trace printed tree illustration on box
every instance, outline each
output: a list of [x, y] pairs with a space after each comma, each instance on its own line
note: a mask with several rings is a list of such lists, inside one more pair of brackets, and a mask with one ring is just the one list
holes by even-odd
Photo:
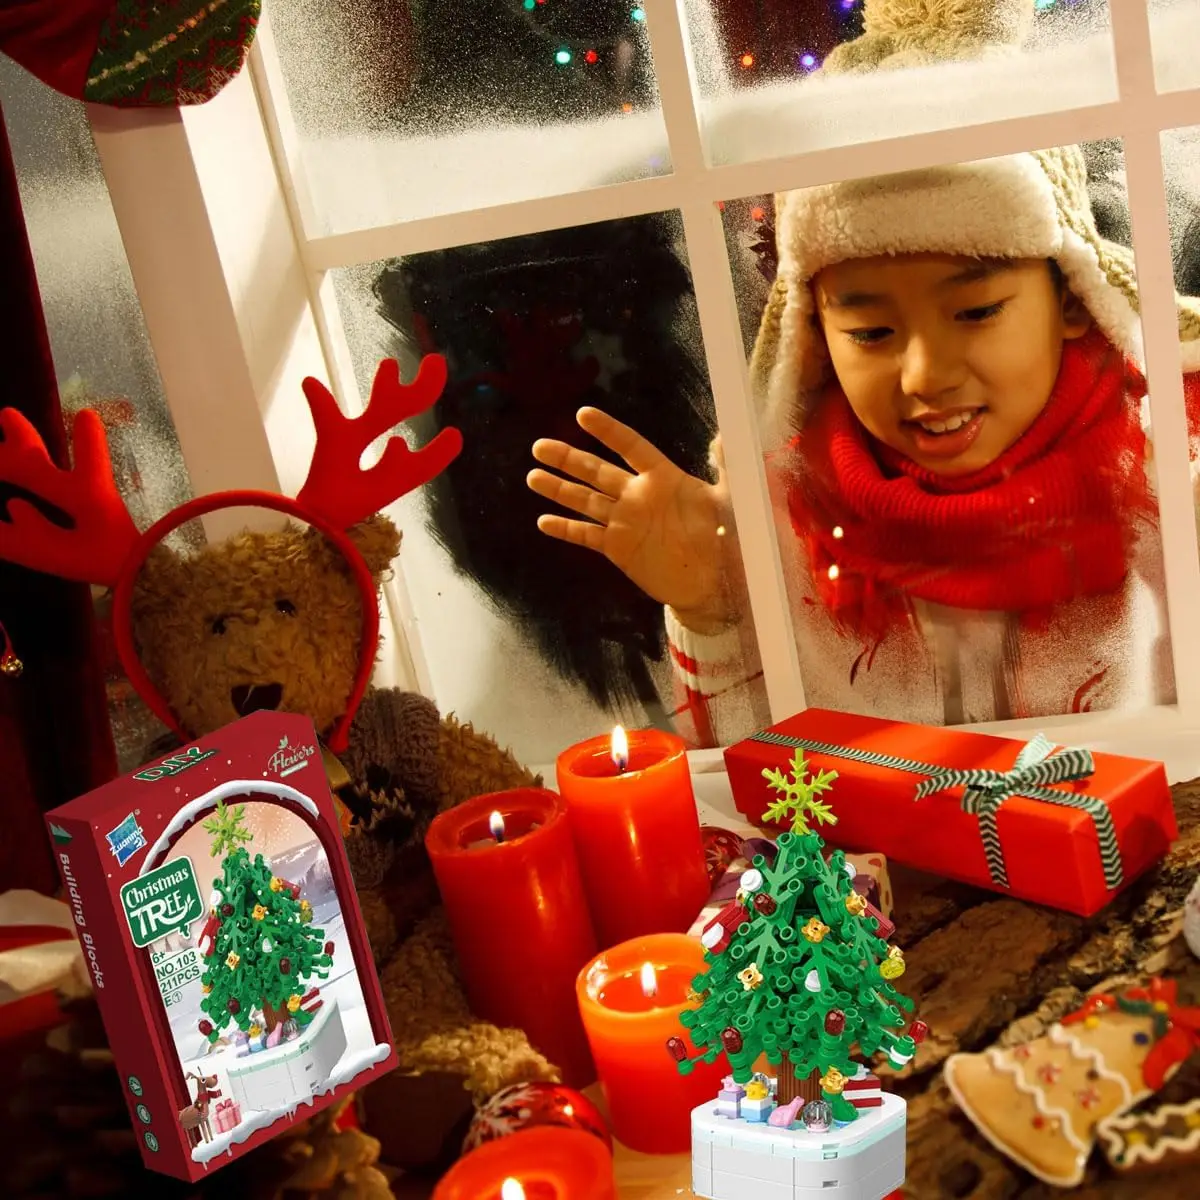
[[718, 936], [706, 941], [705, 972], [692, 981], [699, 1005], [680, 1014], [697, 1053], [691, 1056], [683, 1038], [672, 1038], [667, 1046], [685, 1075], [699, 1062], [713, 1062], [724, 1052], [739, 1083], [750, 1081], [760, 1055], [779, 1068], [778, 1097], [780, 1105], [823, 1098], [830, 1104], [834, 1121], [853, 1122], [858, 1112], [841, 1091], [858, 1070], [853, 1054], [868, 1058], [882, 1050], [897, 1069], [910, 1061], [926, 1031], [922, 1022], [902, 1033], [914, 1004], [890, 982], [904, 972], [903, 952], [878, 935], [877, 915], [852, 886], [853, 872], [840, 849], [825, 859], [823, 839], [809, 830], [809, 822], [835, 824], [836, 816], [818, 796], [828, 791], [837, 773], [820, 772], [810, 780], [802, 755], [796, 753], [790, 781], [777, 771], [763, 773], [781, 793], [774, 819], [792, 819], [792, 830], [779, 835], [774, 862], [759, 854], [743, 877], [736, 901], [708, 926]]
[[223, 859], [223, 878], [214, 880], [208, 919], [199, 940], [207, 964], [201, 979], [204, 996], [200, 1006], [210, 1019], [200, 1021], [200, 1031], [213, 1043], [231, 1021], [245, 1033], [250, 1029], [255, 1008], [262, 1011], [267, 1033], [290, 1017], [302, 1028], [313, 1016], [300, 1007], [308, 979], [327, 979], [332, 962], [332, 943], [323, 942], [323, 930], [312, 926], [312, 906], [299, 896], [299, 888], [274, 875], [261, 853], [251, 858], [246, 846], [253, 838], [244, 825], [245, 806], [227, 807], [219, 800], [214, 817], [202, 826], [212, 836], [211, 855]]

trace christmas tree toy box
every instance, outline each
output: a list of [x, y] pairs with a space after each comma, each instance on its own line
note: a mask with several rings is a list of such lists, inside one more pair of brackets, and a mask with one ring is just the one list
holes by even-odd
[[1027, 741], [810, 708], [725, 750], [725, 762], [736, 806], [750, 820], [764, 827], [789, 829], [798, 807], [819, 822], [822, 804], [837, 824], [821, 825], [821, 834], [832, 844], [850, 851], [878, 851], [893, 862], [1083, 916], [1092, 915], [1166, 854], [1178, 832], [1163, 764], [1053, 744], [1040, 734]]
[[245, 718], [51, 812], [46, 817], [55, 855], [145, 1164], [153, 1170], [193, 1182], [395, 1067], [395, 1051], [313, 724], [302, 716], [263, 711]]

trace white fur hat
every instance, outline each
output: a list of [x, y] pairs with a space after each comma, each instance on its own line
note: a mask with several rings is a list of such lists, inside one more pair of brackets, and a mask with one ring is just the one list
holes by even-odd
[[[1080, 148], [1068, 146], [885, 176], [840, 182], [778, 194], [775, 199], [778, 272], [752, 357], [752, 374], [765, 409], [767, 446], [776, 444], [791, 431], [812, 332], [811, 278], [823, 268], [848, 259], [923, 252], [990, 258], [1044, 258], [1056, 260], [1068, 284], [1111, 342], [1137, 361], [1143, 360], [1138, 298], [1132, 252], [1099, 237], [1088, 197], [1086, 165]], [[1026, 30], [1034, 0], [867, 0], [865, 36], [831, 53], [824, 70], [869, 70], [1009, 49]], [[1185, 369], [1200, 369], [1200, 302], [1180, 299], [1179, 310]]]

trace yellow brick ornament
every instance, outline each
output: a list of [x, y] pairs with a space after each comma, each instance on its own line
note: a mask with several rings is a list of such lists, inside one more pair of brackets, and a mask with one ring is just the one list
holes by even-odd
[[822, 1090], [831, 1095], [840, 1095], [844, 1090], [847, 1079], [836, 1067], [831, 1066], [819, 1081]]
[[288, 1011], [294, 1013], [299, 1009], [302, 997], [298, 994], [294, 994], [287, 999], [287, 1007]]
[[861, 916], [865, 914], [867, 906], [867, 902], [864, 897], [855, 892], [851, 892], [845, 899], [845, 907], [847, 911], [856, 916]]
[[230, 951], [225, 960], [225, 965], [231, 969], [236, 969], [236, 968], [240, 962], [240, 956], [234, 951]]
[[801, 929], [802, 934], [810, 943], [820, 943], [829, 932], [831, 928], [814, 915]]
[[888, 954], [879, 967], [880, 974], [884, 979], [891, 980], [899, 977], [905, 973], [906, 967], [901, 947], [893, 946], [888, 949]]
[[261, 904], [256, 904], [252, 911], [252, 917], [256, 920], [263, 920], [267, 914], [267, 909]]
[[272, 877], [269, 884], [271, 892], [280, 892], [283, 888], [283, 881], [278, 877]]
[[738, 973], [737, 977], [743, 986], [744, 990], [750, 991], [756, 989], [763, 983], [764, 977], [757, 964], [751, 963], [748, 967]]

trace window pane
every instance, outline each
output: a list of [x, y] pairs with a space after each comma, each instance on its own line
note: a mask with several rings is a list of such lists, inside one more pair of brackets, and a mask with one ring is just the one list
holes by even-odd
[[[439, 480], [399, 504], [396, 518], [405, 535], [400, 558], [439, 705], [491, 732], [529, 762], [548, 762], [571, 741], [614, 725], [672, 727], [706, 742], [761, 726], [767, 719], [753, 632], [732, 613], [704, 629], [726, 633], [698, 641], [677, 632], [680, 655], [668, 653], [661, 600], [700, 611], [724, 585], [715, 566], [723, 546], [737, 547], [732, 525], [709, 490], [665, 464], [633, 480], [611, 470], [599, 481], [617, 501], [596, 495], [594, 513], [609, 526], [608, 550], [625, 564], [628, 575], [597, 551], [549, 538], [537, 528], [539, 514], [575, 515], [527, 487], [535, 439], [556, 439], [621, 462], [575, 424], [579, 407], [592, 404], [638, 430], [683, 470], [710, 479], [707, 458], [715, 422], [678, 217], [662, 214], [420, 255], [336, 272], [336, 293], [363, 395], [380, 356], [395, 355], [410, 378], [420, 353], [438, 350], [448, 358], [450, 383], [426, 424], [411, 431], [424, 442], [437, 422], [459, 426], [466, 442], [462, 455]], [[704, 707], [683, 689], [687, 681], [721, 698]]]
[[[0, 98], [8, 128], [64, 412], [93, 406], [104, 419], [117, 485], [136, 523], [142, 528], [191, 495], [187, 476], [83, 105], [52, 91], [5, 58], [0, 58]], [[97, 590], [96, 605], [102, 627], [111, 720], [123, 771], [144, 761], [145, 747], [163, 729], [139, 700], [121, 670], [107, 632], [109, 596]]]
[[1157, 87], [1162, 92], [1200, 87], [1200, 0], [1150, 0], [1150, 21]]
[[[724, 210], [745, 328], [755, 328], [765, 301], [769, 310], [751, 362], [806, 697], [811, 704], [929, 723], [968, 723], [1170, 703], [1174, 695], [1156, 503], [1149, 468], [1148, 413], [1141, 373], [1127, 365], [1141, 356], [1130, 250], [1121, 145], [1111, 143], [1079, 150], [1050, 150], [787, 193], [777, 213], [765, 197], [729, 203]], [[1103, 242], [1092, 226], [1085, 161], [1101, 226], [1119, 241]]]
[[[1161, 138], [1169, 208], [1176, 289], [1182, 297], [1194, 298], [1195, 327], [1200, 330], [1200, 126], [1165, 131]], [[1185, 330], [1181, 343], [1193, 484], [1197, 519], [1200, 524], [1200, 413], [1200, 338], [1188, 338]]]
[[666, 173], [670, 168], [643, 11], [631, 0], [353, 0], [335, 6], [323, 0], [295, 0], [270, 12], [288, 99], [301, 138], [304, 170], [323, 234], [561, 193]]
[[[861, 0], [817, 0], [799, 5], [788, 0], [685, 0], [689, 35], [697, 65], [698, 100], [710, 159], [717, 164], [755, 160], [796, 152], [1108, 102], [1117, 97], [1107, 0], [1011, 0], [973, 5], [863, 4]], [[928, 10], [947, 10], [941, 27], [931, 25]]]

